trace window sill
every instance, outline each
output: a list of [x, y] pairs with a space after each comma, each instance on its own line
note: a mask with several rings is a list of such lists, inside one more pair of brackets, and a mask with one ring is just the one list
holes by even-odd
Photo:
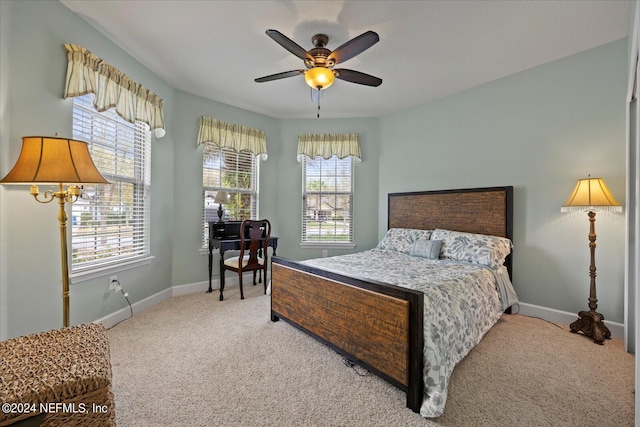
[[155, 257], [153, 256], [147, 256], [147, 257], [106, 266], [77, 273], [71, 273], [69, 277], [71, 285], [103, 277], [113, 273], [131, 269], [150, 264]]
[[344, 242], [346, 243], [338, 242], [301, 242], [300, 245], [301, 248], [323, 248], [328, 249], [326, 248], [345, 249], [352, 249], [356, 247], [355, 243], [351, 242]]

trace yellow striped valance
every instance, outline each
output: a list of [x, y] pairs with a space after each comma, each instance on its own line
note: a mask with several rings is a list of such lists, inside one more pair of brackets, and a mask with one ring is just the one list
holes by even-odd
[[358, 134], [300, 134], [298, 143], [297, 158], [298, 162], [302, 161], [303, 156], [307, 156], [313, 159], [319, 156], [325, 159], [329, 159], [334, 155], [341, 159], [352, 156], [361, 161], [361, 154], [358, 139]]
[[65, 44], [64, 47], [67, 51], [68, 60], [64, 98], [86, 95], [91, 92], [95, 95], [94, 106], [100, 112], [115, 108], [119, 116], [131, 123], [140, 121], [148, 124], [158, 138], [164, 136], [163, 100], [156, 95], [139, 84], [134, 82], [126, 75], [94, 55], [84, 47], [72, 44]]
[[261, 160], [266, 160], [268, 156], [266, 148], [266, 132], [235, 124], [228, 123], [215, 119], [203, 116], [200, 120], [200, 125], [197, 144], [212, 143], [221, 148], [229, 148], [234, 150], [239, 153], [244, 151], [260, 157]]

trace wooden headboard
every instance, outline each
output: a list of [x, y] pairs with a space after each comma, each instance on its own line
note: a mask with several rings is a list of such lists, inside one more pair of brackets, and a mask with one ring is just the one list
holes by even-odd
[[[513, 241], [513, 186], [482, 188], [396, 193], [388, 193], [388, 228], [445, 229], [473, 233], [492, 235], [509, 238]], [[510, 277], [512, 273], [512, 254], [505, 261]]]

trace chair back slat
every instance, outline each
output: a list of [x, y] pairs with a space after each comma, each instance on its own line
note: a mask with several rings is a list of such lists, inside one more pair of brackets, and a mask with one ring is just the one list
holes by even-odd
[[[268, 245], [271, 227], [270, 222], [266, 219], [262, 219], [260, 220], [244, 220], [241, 225], [241, 249], [240, 258], [248, 254], [249, 256], [248, 263], [242, 268], [247, 270], [260, 265], [258, 259], [259, 251], [262, 251], [262, 258], [266, 264]], [[249, 240], [248, 248], [247, 245], [247, 240]]]

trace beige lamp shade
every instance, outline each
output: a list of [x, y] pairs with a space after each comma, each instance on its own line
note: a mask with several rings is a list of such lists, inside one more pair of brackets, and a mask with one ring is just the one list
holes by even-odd
[[23, 143], [20, 155], [13, 168], [0, 182], [6, 184], [48, 183], [55, 184], [63, 183], [68, 184], [108, 184], [107, 180], [98, 171], [90, 155], [87, 144], [81, 141], [56, 137], [49, 137], [32, 136], [23, 138]]
[[590, 211], [594, 212], [601, 211], [622, 212], [622, 207], [615, 199], [602, 178], [593, 178], [589, 177], [584, 179], [579, 179], [573, 191], [570, 196], [561, 208], [561, 212], [580, 211]]

